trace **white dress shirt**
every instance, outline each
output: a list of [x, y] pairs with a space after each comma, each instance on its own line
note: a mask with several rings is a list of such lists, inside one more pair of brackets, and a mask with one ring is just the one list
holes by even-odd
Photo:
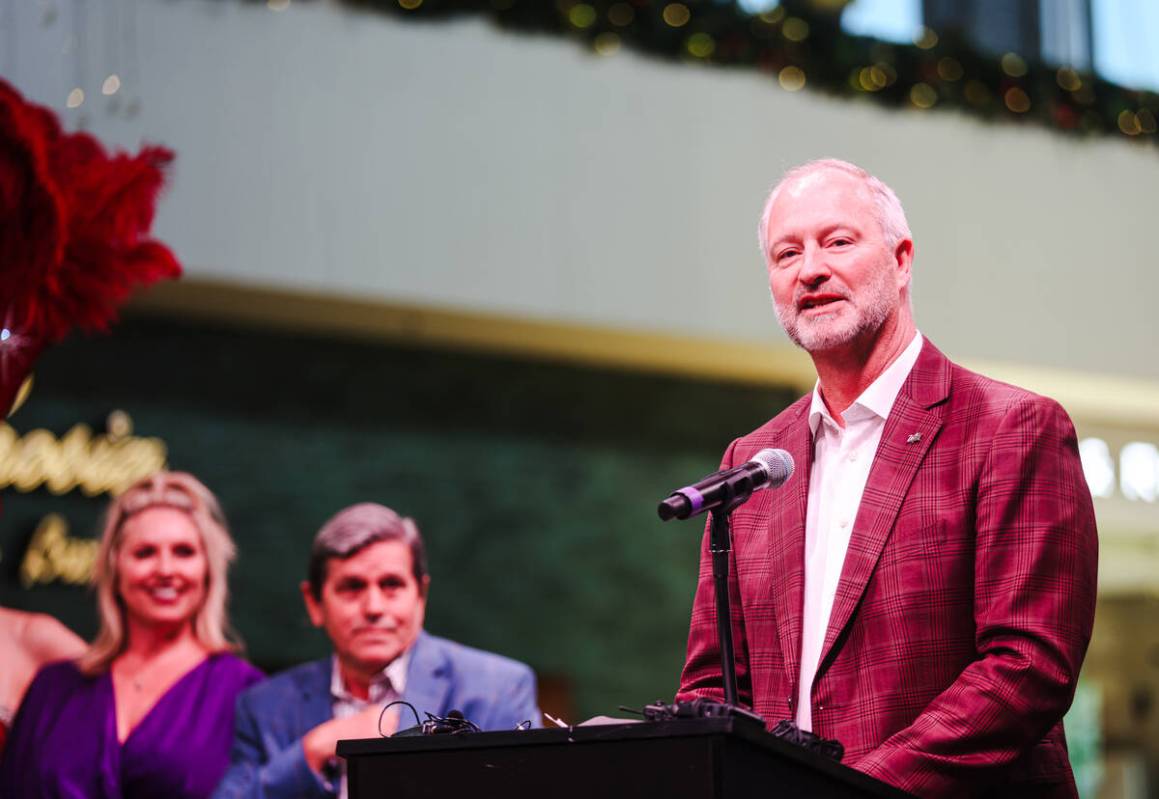
[[854, 523], [870, 470], [886, 421], [901, 387], [917, 360], [922, 344], [921, 334], [917, 332], [911, 343], [843, 413], [844, 428], [838, 425], [827, 409], [821, 395], [819, 381], [814, 390], [809, 418], [814, 450], [809, 482], [805, 537], [805, 580], [801, 646], [801, 667], [797, 697], [796, 722], [802, 730], [812, 730], [811, 690]]
[[[336, 655], [332, 658], [332, 676], [330, 689], [334, 719], [340, 719], [352, 717], [373, 704], [382, 709], [387, 703], [401, 698], [405, 689], [407, 670], [411, 653], [407, 650], [393, 661], [376, 677], [370, 682], [368, 698], [364, 700], [356, 697], [351, 693], [342, 678], [338, 659]], [[339, 782], [337, 793], [340, 799], [347, 799], [348, 793], [344, 759], [336, 758], [336, 776]]]

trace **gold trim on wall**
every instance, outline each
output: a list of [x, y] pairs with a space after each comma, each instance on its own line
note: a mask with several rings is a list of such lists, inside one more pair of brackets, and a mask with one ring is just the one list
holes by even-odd
[[606, 328], [590, 325], [387, 302], [359, 300], [205, 280], [188, 280], [159, 285], [135, 298], [128, 313], [240, 322], [274, 329], [330, 333], [537, 358], [707, 379], [811, 388], [816, 378], [808, 357], [792, 348]]
[[[617, 329], [607, 327], [408, 304], [355, 299], [203, 279], [161, 284], [135, 298], [127, 312], [131, 315], [168, 316], [240, 323], [273, 329], [335, 334], [536, 358], [712, 380], [792, 388], [803, 393], [811, 389], [816, 379], [809, 357], [787, 344], [763, 344]], [[1058, 399], [1081, 427], [1085, 423], [1159, 431], [1159, 381], [968, 359], [965, 365], [987, 375]]]

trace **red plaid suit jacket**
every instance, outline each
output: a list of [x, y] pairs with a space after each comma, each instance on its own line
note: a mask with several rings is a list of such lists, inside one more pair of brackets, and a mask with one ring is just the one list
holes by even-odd
[[[855, 522], [812, 690], [814, 732], [845, 744], [847, 764], [920, 796], [1075, 796], [1060, 718], [1069, 706], [1092, 629], [1096, 589], [1097, 538], [1091, 498], [1081, 468], [1073, 425], [1056, 402], [980, 376], [953, 364], [927, 340], [887, 419]], [[760, 492], [734, 512], [730, 590], [740, 699], [770, 722], [794, 718], [799, 675], [806, 507], [812, 451], [807, 396], [727, 449], [722, 466], [740, 465], [765, 446], [789, 450], [797, 471], [781, 489]], [[703, 553], [679, 698], [722, 697], [710, 559]]]

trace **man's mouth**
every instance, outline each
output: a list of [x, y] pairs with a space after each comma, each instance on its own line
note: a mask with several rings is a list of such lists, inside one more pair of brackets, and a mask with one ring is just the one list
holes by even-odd
[[362, 627], [354, 630], [354, 635], [381, 636], [389, 636], [397, 633], [397, 628], [375, 627]]
[[810, 295], [803, 298], [798, 302], [798, 310], [805, 311], [825, 307], [844, 300], [845, 298], [839, 295], [831, 294], [825, 294], [823, 295]]

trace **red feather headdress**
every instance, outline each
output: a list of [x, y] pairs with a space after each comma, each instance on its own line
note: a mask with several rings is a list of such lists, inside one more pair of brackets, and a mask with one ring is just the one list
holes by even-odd
[[148, 237], [157, 197], [165, 182], [164, 168], [173, 160], [172, 151], [159, 147], [145, 147], [135, 156], [119, 152], [110, 156], [94, 137], [86, 133], [65, 133], [51, 110], [28, 102], [14, 89], [0, 79], [0, 345], [0, 412], [6, 413], [14, 395], [43, 346], [60, 341], [75, 327], [87, 332], [106, 331], [117, 316], [117, 310], [136, 288], [181, 275], [181, 267], [167, 246]]

